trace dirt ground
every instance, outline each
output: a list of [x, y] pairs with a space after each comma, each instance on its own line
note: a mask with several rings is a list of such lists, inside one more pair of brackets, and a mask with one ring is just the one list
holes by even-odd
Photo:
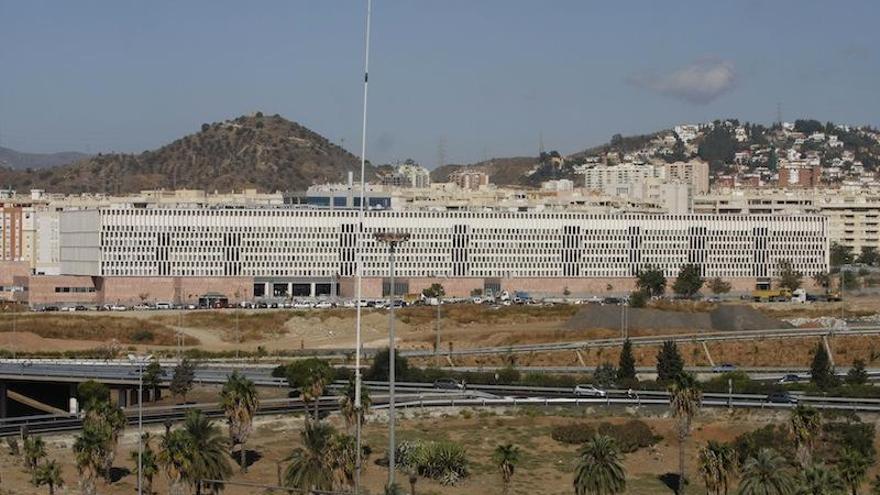
[[[171, 350], [174, 346], [145, 342], [133, 342], [128, 333], [150, 327], [157, 339], [166, 342], [169, 334], [179, 331], [187, 336], [189, 345], [211, 352], [264, 349], [269, 352], [287, 350], [352, 348], [355, 344], [355, 311], [346, 307], [329, 310], [265, 310], [133, 311], [121, 313], [86, 312], [73, 314], [20, 314], [16, 332], [12, 334], [10, 314], [0, 315], [0, 348], [21, 353], [101, 349], [112, 345], [143, 350]], [[440, 323], [441, 349], [584, 340], [620, 336], [620, 328], [585, 325], [580, 306], [566, 305], [544, 307], [532, 306], [491, 307], [466, 304], [442, 305]], [[781, 345], [773, 339], [710, 344], [709, 348], [716, 362], [729, 362], [742, 366], [804, 365], [816, 344], [812, 338]], [[844, 303], [817, 303], [802, 305], [785, 303], [755, 304], [756, 309], [773, 318], [862, 317], [880, 312], [880, 296], [850, 298]], [[397, 311], [396, 330], [398, 345], [405, 349], [434, 349], [438, 311], [433, 307], [411, 307]], [[580, 358], [574, 352], [515, 355], [518, 365], [577, 366], [582, 362], [591, 367], [605, 361], [616, 362], [616, 349], [582, 351]], [[832, 344], [836, 361], [844, 365], [859, 357], [875, 365], [880, 357], [880, 343], [869, 337], [834, 337]], [[365, 309], [362, 313], [364, 347], [387, 346], [389, 314], [386, 310]], [[454, 364], [476, 366], [506, 364], [506, 356], [458, 358]], [[709, 364], [700, 346], [682, 345], [683, 356], [690, 365]], [[630, 328], [628, 334], [634, 336], [680, 333], [682, 329]], [[652, 366], [656, 348], [636, 348], [640, 365]], [[125, 323], [103, 340], [101, 329], [121, 321]], [[704, 310], [702, 306], [675, 303], [672, 307], [689, 311]]]
[[[491, 451], [499, 444], [513, 443], [521, 448], [522, 458], [513, 480], [511, 494], [571, 494], [577, 447], [556, 442], [549, 436], [553, 426], [575, 422], [623, 421], [636, 415], [636, 410], [583, 408], [553, 411], [521, 410], [458, 410], [428, 411], [412, 410], [403, 412], [398, 431], [399, 439], [446, 439], [458, 442], [467, 447], [471, 476], [456, 486], [445, 487], [426, 479], [419, 479], [417, 487], [418, 493], [459, 495], [502, 493], [498, 474], [491, 461]], [[673, 421], [661, 410], [643, 410], [638, 413], [662, 439], [657, 445], [625, 455], [628, 494], [655, 495], [672, 493], [660, 480], [660, 476], [677, 470], [677, 443]], [[276, 485], [279, 461], [299, 444], [303, 420], [297, 417], [259, 418], [248, 448], [257, 451], [256, 459], [244, 476], [236, 471], [232, 480]], [[784, 413], [711, 410], [705, 412], [695, 420], [692, 437], [686, 445], [687, 464], [692, 481], [685, 493], [692, 494], [705, 493], [695, 469], [697, 449], [708, 440], [730, 441], [738, 435], [773, 422], [780, 423], [788, 419]], [[366, 463], [363, 480], [370, 493], [379, 493], [388, 471], [373, 462], [384, 454], [387, 440], [384, 415], [376, 414], [365, 428], [365, 442], [372, 447], [373, 453]], [[111, 495], [131, 494], [137, 484], [130, 453], [137, 450], [136, 431], [130, 427], [123, 436], [115, 463], [118, 479], [111, 484], [99, 484], [99, 493]], [[32, 486], [19, 458], [13, 458], [4, 447], [0, 453], [0, 474], [5, 493], [24, 494], [44, 494], [47, 490]], [[62, 463], [66, 490], [58, 493], [76, 493], [77, 475], [71, 461], [70, 446], [74, 437], [69, 435], [46, 437], [49, 457]], [[159, 493], [167, 493], [167, 481], [163, 472], [154, 479], [154, 489]], [[223, 493], [234, 495], [257, 493], [254, 488], [230, 486]], [[337, 416], [330, 419], [338, 428], [344, 428]], [[162, 427], [149, 429], [154, 435], [162, 434]], [[401, 475], [400, 479], [406, 487], [406, 478]]]

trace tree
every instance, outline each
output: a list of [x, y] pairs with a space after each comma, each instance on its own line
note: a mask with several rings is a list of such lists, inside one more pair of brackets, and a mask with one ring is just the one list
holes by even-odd
[[[328, 464], [334, 473], [341, 487], [348, 488], [352, 488], [355, 483], [356, 471], [358, 466], [357, 461], [357, 442], [355, 437], [349, 434], [341, 433], [331, 430], [332, 434], [328, 450]], [[369, 448], [362, 446], [361, 459], [365, 458], [369, 453]]]
[[801, 272], [794, 270], [790, 260], [780, 260], [777, 264], [777, 285], [782, 288], [786, 288], [793, 291], [801, 287], [803, 274]]
[[77, 385], [77, 395], [80, 406], [83, 410], [88, 410], [98, 403], [110, 401], [110, 389], [105, 385], [93, 380], [88, 380]]
[[690, 298], [697, 294], [702, 287], [704, 283], [702, 278], [701, 269], [698, 265], [692, 264], [688, 264], [681, 267], [677, 277], [672, 287], [675, 293], [686, 298]]
[[819, 412], [815, 409], [808, 406], [799, 405], [792, 411], [789, 422], [789, 427], [797, 448], [797, 456], [801, 467], [805, 468], [812, 465], [812, 453], [815, 441], [821, 430], [821, 418]]
[[672, 412], [678, 423], [677, 432], [679, 443], [679, 474], [676, 493], [680, 495], [683, 493], [685, 481], [685, 443], [689, 435], [693, 418], [699, 410], [701, 403], [702, 395], [693, 376], [683, 372], [678, 374], [668, 388], [670, 396], [670, 405]]
[[64, 482], [61, 473], [61, 466], [54, 460], [50, 460], [37, 469], [35, 480], [35, 484], [38, 486], [47, 486], [50, 495], [54, 495], [55, 491], [55, 488], [62, 486]]
[[860, 284], [858, 278], [854, 272], [850, 270], [844, 270], [840, 272], [841, 274], [841, 284], [844, 290], [856, 290], [860, 288]]
[[153, 493], [152, 486], [154, 477], [159, 471], [158, 457], [157, 452], [153, 449], [151, 441], [153, 439], [149, 433], [144, 433], [142, 438], [143, 446], [142, 457], [136, 449], [130, 453], [131, 460], [135, 466], [131, 473], [138, 475], [138, 464], [142, 465], [143, 492], [149, 495]]
[[627, 338], [624, 342], [621, 351], [618, 364], [617, 375], [618, 382], [631, 382], [636, 381], [635, 359], [633, 354], [631, 341]]
[[880, 475], [877, 475], [871, 484], [871, 495], [880, 495]]
[[440, 298], [445, 296], [445, 289], [441, 284], [437, 283], [432, 283], [430, 287], [423, 289], [422, 295], [427, 298]]
[[643, 290], [638, 290], [631, 292], [628, 303], [629, 306], [633, 308], [642, 308], [646, 307], [649, 297], [647, 293]]
[[817, 345], [811, 365], [811, 381], [822, 389], [830, 388], [836, 386], [838, 381], [833, 367], [830, 358], [824, 345], [820, 341]]
[[709, 441], [699, 452], [699, 470], [708, 491], [715, 495], [727, 494], [731, 480], [736, 472], [737, 464], [737, 458], [736, 451], [731, 445], [721, 443], [714, 441]]
[[574, 486], [576, 495], [611, 495], [624, 492], [626, 485], [626, 477], [621, 454], [619, 448], [611, 437], [604, 435], [596, 435], [584, 445], [578, 453], [578, 463], [575, 471]]
[[339, 400], [340, 406], [340, 411], [345, 421], [349, 433], [352, 427], [363, 424], [363, 418], [368, 411], [371, 405], [371, 401], [368, 388], [364, 387], [361, 388], [361, 407], [360, 411], [357, 410], [356, 397], [356, 384], [354, 378], [350, 378], [346, 387]]
[[683, 372], [684, 367], [684, 363], [676, 344], [675, 341], [670, 340], [664, 342], [657, 356], [657, 381], [663, 383], [671, 381]]
[[795, 479], [787, 468], [788, 464], [786, 459], [770, 449], [762, 449], [753, 457], [748, 458], [744, 464], [742, 477], [738, 491], [738, 495], [790, 495], [794, 493], [796, 485]]
[[842, 245], [832, 241], [830, 248], [830, 265], [835, 268], [838, 268], [843, 265], [847, 265], [853, 263], [854, 257], [851, 247]]
[[[372, 364], [365, 374], [365, 379], [372, 381], [389, 381], [389, 367], [390, 357], [388, 348], [378, 350]], [[409, 372], [409, 366], [408, 361], [405, 357], [395, 354], [395, 375], [397, 380], [401, 380], [405, 379]]]
[[154, 357], [146, 367], [143, 374], [143, 386], [148, 390], [152, 391], [153, 397], [158, 398], [163, 372], [160, 364], [157, 358]]
[[45, 442], [41, 436], [26, 436], [23, 441], [23, 451], [24, 463], [31, 475], [31, 480], [32, 484], [36, 484], [36, 478], [38, 469], [42, 461], [47, 455]]
[[[185, 451], [184, 466], [188, 467], [186, 479], [193, 485], [196, 495], [200, 495], [203, 487], [201, 480], [224, 480], [233, 473], [227, 455], [229, 443], [219, 428], [199, 410], [192, 410], [187, 412], [182, 430], [185, 436], [187, 447]], [[208, 486], [214, 492], [218, 491], [222, 485]]]
[[511, 481], [515, 471], [515, 468], [520, 458], [520, 453], [519, 448], [511, 444], [497, 446], [493, 453], [493, 460], [498, 468], [504, 484], [504, 494], [508, 493]]
[[708, 284], [709, 289], [713, 294], [718, 295], [729, 293], [731, 289], [731, 284], [725, 281], [719, 277], [714, 277]]
[[735, 137], [730, 129], [728, 125], [714, 125], [703, 137], [698, 146], [698, 154], [700, 158], [710, 163], [711, 166], [716, 167], [720, 164], [729, 163], [733, 162], [736, 150], [737, 144]]
[[185, 485], [190, 478], [190, 461], [192, 445], [189, 437], [185, 431], [181, 429], [167, 430], [161, 439], [160, 449], [157, 458], [159, 465], [163, 467], [169, 483], [169, 495], [182, 495], [185, 491]]
[[285, 459], [289, 463], [284, 476], [284, 486], [298, 489], [305, 492], [322, 490], [329, 491], [333, 489], [333, 473], [328, 467], [327, 462], [328, 452], [333, 431], [329, 425], [316, 421], [307, 421], [304, 429], [301, 433], [302, 446], [294, 449]]
[[175, 396], [180, 396], [186, 403], [186, 395], [192, 390], [195, 378], [195, 365], [187, 358], [183, 358], [174, 369], [169, 387], [170, 392]]
[[650, 296], [661, 296], [665, 291], [667, 282], [662, 270], [648, 265], [645, 269], [638, 272], [636, 284], [638, 288], [644, 291]]
[[604, 387], [609, 387], [613, 386], [617, 376], [617, 371], [612, 364], [606, 362], [598, 366], [597, 367], [593, 374], [593, 378], [597, 385]]
[[844, 448], [841, 456], [838, 460], [837, 465], [840, 476], [844, 483], [850, 490], [852, 495], [857, 495], [859, 488], [866, 478], [868, 469], [871, 467], [872, 461], [857, 450], [850, 448]]
[[856, 262], [872, 266], [877, 265], [880, 260], [880, 255], [877, 251], [875, 247], [870, 246], [863, 247], [859, 256]]
[[117, 448], [119, 439], [126, 425], [127, 419], [122, 409], [113, 405], [108, 401], [93, 401], [85, 411], [82, 427], [91, 426], [95, 436], [101, 443], [96, 453], [100, 456], [101, 466], [100, 473], [108, 482], [111, 478], [111, 471]]
[[819, 286], [823, 288], [827, 291], [830, 286], [831, 282], [831, 278], [829, 273], [824, 271], [815, 273], [812, 277], [813, 281]]
[[333, 369], [326, 361], [316, 358], [310, 358], [302, 360], [296, 361], [288, 365], [286, 375], [287, 380], [290, 386], [299, 390], [302, 395], [303, 401], [307, 403], [314, 403], [314, 417], [317, 421], [319, 414], [318, 408], [319, 404], [318, 400], [323, 394], [325, 387], [333, 381], [334, 375]]
[[797, 495], [844, 495], [846, 492], [846, 486], [841, 478], [835, 471], [819, 466], [811, 466], [801, 471], [801, 485], [797, 491]]
[[220, 404], [226, 418], [229, 429], [230, 442], [234, 445], [238, 445], [240, 453], [240, 468], [242, 473], [247, 472], [246, 443], [253, 425], [253, 419], [259, 407], [259, 400], [256, 387], [253, 381], [234, 371], [228, 378], [221, 392]]
[[866, 370], [866, 364], [864, 360], [860, 359], [855, 359], [853, 362], [851, 367], [847, 373], [846, 378], [846, 383], [850, 385], [864, 385], [868, 380], [868, 374]]
[[103, 473], [106, 455], [105, 450], [107, 439], [109, 432], [106, 425], [86, 421], [83, 426], [81, 433], [75, 440], [73, 446], [75, 457], [75, 464], [79, 475], [80, 485], [83, 495], [91, 495], [95, 493], [95, 479]]

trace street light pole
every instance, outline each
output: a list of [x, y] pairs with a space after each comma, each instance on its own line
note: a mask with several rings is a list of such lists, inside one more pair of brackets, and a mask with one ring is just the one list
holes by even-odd
[[441, 343], [440, 326], [441, 310], [442, 300], [438, 295], [437, 302], [437, 312], [435, 330], [435, 365], [438, 369], [440, 365], [440, 349]]
[[137, 490], [138, 495], [143, 495], [143, 429], [143, 385], [144, 363], [152, 359], [152, 355], [144, 356], [140, 356], [129, 354], [128, 359], [138, 365], [139, 376], [138, 395], [138, 467]]
[[389, 297], [390, 301], [389, 316], [389, 444], [388, 457], [389, 463], [388, 488], [395, 484], [396, 455], [395, 428], [396, 415], [395, 404], [395, 383], [396, 379], [395, 372], [396, 349], [395, 332], [395, 255], [397, 246], [409, 239], [410, 235], [406, 233], [383, 232], [374, 234], [376, 241], [389, 245], [389, 280], [390, 284]]

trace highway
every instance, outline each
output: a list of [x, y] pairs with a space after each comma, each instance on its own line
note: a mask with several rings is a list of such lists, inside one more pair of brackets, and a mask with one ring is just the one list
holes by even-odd
[[[631, 395], [626, 390], [607, 390], [607, 397], [578, 397], [568, 388], [480, 385], [468, 386], [466, 391], [441, 391], [426, 383], [398, 383], [397, 406], [401, 409], [424, 408], [469, 407], [612, 407], [637, 408], [641, 407], [668, 408], [669, 396], [666, 391], [637, 391]], [[19, 434], [24, 425], [30, 433], [50, 434], [75, 431], [81, 428], [81, 419], [77, 416], [59, 414], [0, 419], [0, 437]], [[702, 406], [706, 408], [747, 408], [767, 410], [783, 410], [793, 408], [795, 404], [768, 402], [764, 395], [705, 393]], [[874, 413], [880, 413], [880, 399], [836, 397], [795, 396], [799, 402], [820, 409]], [[144, 407], [144, 424], [162, 424], [168, 421], [180, 421], [189, 409], [200, 409], [211, 418], [220, 418], [224, 415], [215, 402], [172, 406], [158, 406]], [[262, 401], [258, 414], [262, 416], [302, 413], [306, 405], [299, 399], [270, 399]], [[373, 410], [387, 409], [387, 382], [364, 382], [372, 390]], [[322, 414], [338, 410], [338, 396], [329, 395], [320, 399], [318, 406]], [[137, 420], [137, 407], [125, 409], [129, 425], [135, 425]], [[341, 387], [343, 383], [336, 383], [329, 389], [332, 391]]]
[[[671, 340], [677, 343], [705, 343], [744, 340], [807, 338], [829, 336], [869, 336], [880, 335], [880, 326], [861, 326], [844, 329], [814, 328], [808, 329], [798, 329], [794, 328], [751, 331], [725, 332], [706, 332], [657, 336], [631, 337], [630, 340], [633, 346], [660, 346], [663, 342]], [[520, 353], [528, 353], [618, 347], [622, 345], [624, 339], [619, 338], [576, 341], [473, 348], [456, 349], [439, 352], [440, 356], [462, 356], [496, 354], [500, 355]], [[436, 355], [433, 350], [402, 350], [399, 355], [406, 357], [431, 357]]]

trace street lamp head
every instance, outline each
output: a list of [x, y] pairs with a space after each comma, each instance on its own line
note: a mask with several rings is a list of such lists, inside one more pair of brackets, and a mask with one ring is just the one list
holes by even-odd
[[378, 232], [373, 234], [376, 241], [388, 244], [395, 245], [408, 241], [410, 237], [410, 234], [405, 232]]

